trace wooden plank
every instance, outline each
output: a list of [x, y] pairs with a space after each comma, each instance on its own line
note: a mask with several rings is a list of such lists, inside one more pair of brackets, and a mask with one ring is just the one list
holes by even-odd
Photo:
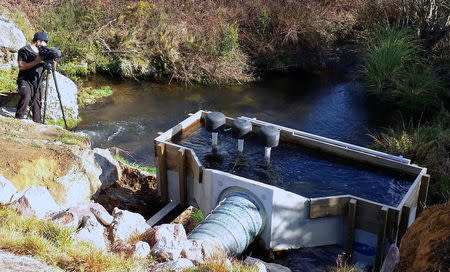
[[401, 240], [404, 235], [405, 234], [408, 227], [410, 212], [411, 211], [410, 207], [406, 206], [403, 206], [400, 217], [400, 221], [398, 229], [397, 241], [397, 245], [400, 247]]
[[387, 226], [386, 239], [388, 239], [389, 243], [392, 244], [396, 242], [397, 237], [398, 227], [400, 212], [399, 210], [391, 208], [389, 208], [388, 211], [388, 219]]
[[167, 202], [168, 200], [168, 193], [167, 174], [166, 159], [165, 144], [163, 143], [158, 143], [156, 147], [158, 174], [158, 175], [161, 197], [162, 202]]
[[388, 208], [384, 206], [379, 211], [378, 221], [379, 220], [378, 234], [377, 249], [375, 263], [375, 271], [378, 272], [381, 268], [383, 261], [384, 257], [385, 245], [385, 238], [387, 227], [388, 212]]
[[382, 205], [369, 202], [365, 201], [358, 201], [356, 212], [358, 216], [356, 218], [356, 228], [364, 230], [372, 233], [377, 234], [379, 229], [378, 227], [379, 223], [378, 216], [379, 210], [383, 207]]
[[355, 232], [355, 224], [356, 212], [357, 200], [355, 199], [350, 199], [348, 203], [348, 210], [346, 219], [347, 221], [348, 229], [346, 245], [346, 251], [347, 257], [348, 262], [352, 262], [353, 253], [353, 249]]
[[425, 173], [422, 177], [422, 178], [419, 191], [418, 202], [417, 204], [416, 219], [424, 209], [426, 207], [426, 203], [428, 192], [429, 185], [430, 181], [430, 175], [426, 174]]
[[164, 207], [149, 219], [146, 223], [152, 227], [155, 225], [156, 225], [167, 216], [170, 212], [176, 208], [180, 204], [177, 202], [173, 201], [171, 202], [170, 202]]
[[190, 174], [191, 172], [194, 179], [195, 180], [199, 180], [200, 175], [200, 171], [201, 165], [198, 161], [198, 159], [195, 154], [194, 151], [189, 149], [188, 151], [187, 149], [187, 156], [186, 154], [187, 160], [187, 165], [188, 171]]
[[178, 151], [181, 146], [179, 146], [171, 144], [166, 144], [166, 159], [167, 169], [169, 170], [178, 171], [178, 167], [177, 158]]
[[347, 204], [349, 200], [349, 196], [340, 196], [336, 197], [332, 197], [320, 198], [311, 199], [310, 204], [310, 218], [315, 219], [313, 218], [318, 218], [332, 216], [338, 216], [346, 214], [347, 208]]
[[186, 168], [185, 149], [181, 147], [178, 151], [177, 156], [178, 176], [180, 199], [180, 205], [183, 207], [187, 207], [187, 183]]

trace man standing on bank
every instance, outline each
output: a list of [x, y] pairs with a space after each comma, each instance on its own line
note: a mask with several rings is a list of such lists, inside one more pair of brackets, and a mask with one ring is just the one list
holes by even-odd
[[[42, 104], [41, 100], [42, 94], [42, 90], [41, 77], [44, 71], [44, 64], [39, 56], [39, 52], [40, 48], [46, 47], [49, 41], [49, 37], [47, 33], [41, 31], [35, 33], [32, 43], [21, 48], [18, 52], [18, 60], [19, 72], [17, 81], [18, 87], [18, 92], [20, 96], [20, 99], [18, 103], [15, 117], [23, 120], [28, 107], [31, 101], [33, 121], [36, 122], [41, 122], [41, 108]], [[52, 65], [55, 66], [56, 62], [52, 61]]]

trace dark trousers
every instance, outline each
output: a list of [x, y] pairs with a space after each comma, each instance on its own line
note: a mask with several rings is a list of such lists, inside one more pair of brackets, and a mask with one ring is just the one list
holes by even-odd
[[33, 122], [41, 122], [41, 108], [42, 104], [41, 100], [42, 94], [42, 85], [37, 88], [35, 87], [27, 81], [22, 80], [18, 82], [18, 92], [20, 96], [20, 99], [18, 103], [15, 117], [18, 118], [24, 118], [24, 117], [29, 105], [31, 104], [32, 110]]

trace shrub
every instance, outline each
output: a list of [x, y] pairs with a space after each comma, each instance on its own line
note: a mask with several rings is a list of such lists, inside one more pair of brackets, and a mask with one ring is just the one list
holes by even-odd
[[18, 69], [0, 69], [0, 93], [7, 93], [16, 92], [17, 88], [17, 84], [16, 82], [18, 73]]
[[439, 109], [442, 104], [440, 98], [444, 89], [442, 81], [432, 67], [427, 61], [424, 51], [419, 42], [414, 35], [409, 29], [398, 29], [388, 26], [381, 29], [379, 33], [370, 44], [365, 56], [365, 61], [362, 71], [367, 79], [367, 89], [370, 94], [376, 97], [379, 101], [394, 104], [398, 107], [411, 113], [421, 113]]

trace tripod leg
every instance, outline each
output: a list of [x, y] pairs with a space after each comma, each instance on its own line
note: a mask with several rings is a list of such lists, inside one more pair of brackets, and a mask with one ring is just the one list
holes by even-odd
[[60, 104], [62, 114], [66, 130], [68, 128], [66, 120], [62, 103], [61, 97], [57, 83], [57, 81], [54, 67], [52, 65], [52, 70], [53, 78], [54, 80], [57, 93]]
[[45, 124], [46, 115], [47, 101], [47, 97], [49, 81], [49, 73], [47, 70], [46, 79], [46, 83], [44, 91], [45, 92], [44, 96], [45, 96], [44, 104], [44, 108], [43, 117], [42, 123]]

